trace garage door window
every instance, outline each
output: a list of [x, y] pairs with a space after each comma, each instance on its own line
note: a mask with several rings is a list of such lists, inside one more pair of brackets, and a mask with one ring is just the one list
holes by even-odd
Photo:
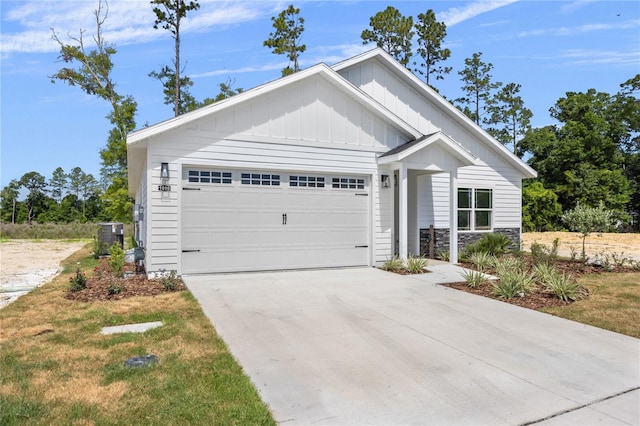
[[280, 175], [273, 174], [257, 173], [241, 173], [241, 184], [244, 185], [270, 186], [280, 186]]
[[364, 178], [344, 177], [333, 177], [332, 180], [332, 188], [337, 189], [365, 189]]
[[292, 175], [289, 178], [289, 187], [298, 187], [321, 188], [325, 188], [325, 177], [308, 176], [304, 176]]
[[188, 182], [193, 183], [200, 183], [223, 184], [232, 184], [232, 173], [224, 171], [196, 170], [189, 170], [188, 175]]

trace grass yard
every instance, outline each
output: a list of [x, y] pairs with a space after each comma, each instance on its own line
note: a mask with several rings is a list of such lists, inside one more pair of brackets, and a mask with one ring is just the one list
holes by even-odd
[[[196, 301], [187, 291], [168, 293], [153, 297], [134, 297], [122, 300], [86, 303], [64, 299], [71, 273], [78, 267], [91, 271], [95, 264], [87, 247], [67, 259], [64, 271], [52, 282], [31, 292], [0, 311], [0, 425], [60, 425], [83, 424], [109, 425], [204, 424], [275, 424], [269, 410], [200, 309]], [[162, 320], [162, 327], [142, 333], [117, 334], [104, 336], [100, 334], [101, 327]], [[123, 366], [127, 358], [147, 354], [157, 354], [160, 363], [150, 367], [131, 369]]]
[[601, 274], [590, 274], [582, 276], [577, 282], [590, 290], [589, 298], [564, 306], [540, 309], [543, 311], [564, 318], [635, 337], [640, 339], [640, 324], [638, 320], [640, 312], [640, 273], [605, 273]]

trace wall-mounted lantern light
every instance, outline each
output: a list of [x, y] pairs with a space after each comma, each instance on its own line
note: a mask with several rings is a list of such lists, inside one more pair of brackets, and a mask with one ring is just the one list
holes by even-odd
[[162, 163], [161, 164], [161, 178], [164, 181], [169, 179], [169, 167], [168, 163], [164, 162]]
[[170, 185], [168, 185], [169, 175], [169, 164], [165, 162], [161, 163], [161, 168], [160, 175], [162, 182], [162, 184], [158, 186], [159, 191], [166, 192], [170, 191], [171, 189]]
[[381, 184], [383, 188], [388, 188], [390, 185], [390, 180], [389, 175], [381, 175]]

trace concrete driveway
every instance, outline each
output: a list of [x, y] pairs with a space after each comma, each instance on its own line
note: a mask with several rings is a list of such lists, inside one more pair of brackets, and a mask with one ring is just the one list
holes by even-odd
[[401, 276], [371, 268], [346, 269], [200, 276], [184, 276], [185, 282], [274, 413], [275, 420], [284, 425], [309, 424], [475, 424], [640, 424], [640, 340], [436, 285], [433, 281], [450, 279], [453, 268], [419, 276]]

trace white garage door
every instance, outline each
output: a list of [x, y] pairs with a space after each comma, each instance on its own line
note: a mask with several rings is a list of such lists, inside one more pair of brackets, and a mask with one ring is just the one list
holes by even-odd
[[185, 172], [182, 196], [182, 269], [184, 274], [197, 273], [251, 271], [369, 265], [369, 219], [370, 203], [368, 178], [361, 176], [341, 176], [295, 173], [216, 170], [189, 168]]

